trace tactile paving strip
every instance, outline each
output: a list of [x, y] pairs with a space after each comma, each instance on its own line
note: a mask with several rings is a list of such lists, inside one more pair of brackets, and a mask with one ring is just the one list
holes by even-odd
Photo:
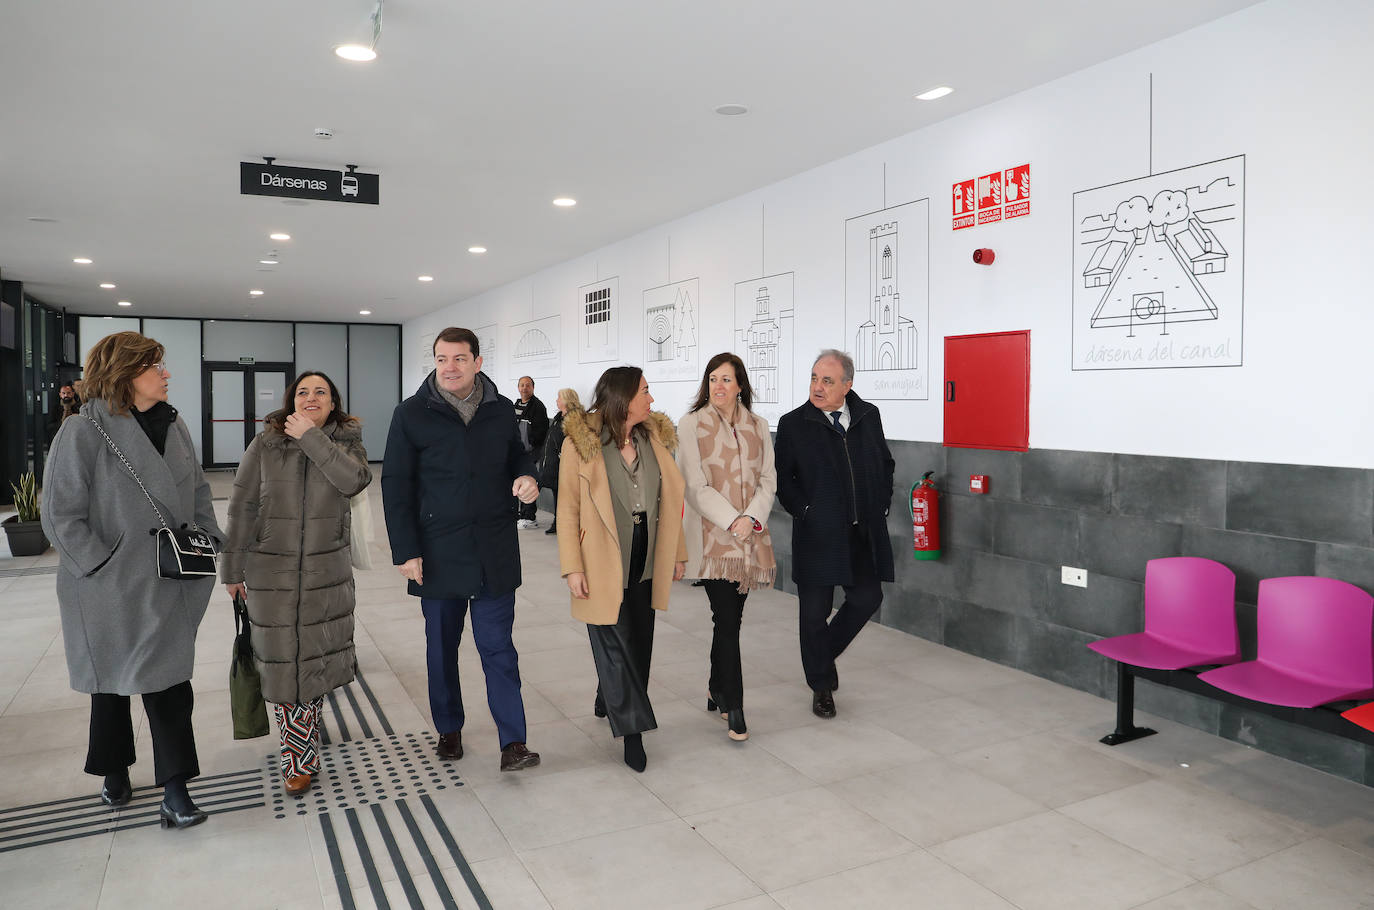
[[315, 777], [310, 790], [300, 797], [285, 794], [278, 754], [266, 756], [265, 765], [270, 786], [268, 801], [276, 818], [324, 813], [434, 793], [463, 786], [456, 762], [437, 759], [434, 734], [397, 733], [386, 736], [337, 742], [323, 747], [321, 753], [321, 772]]

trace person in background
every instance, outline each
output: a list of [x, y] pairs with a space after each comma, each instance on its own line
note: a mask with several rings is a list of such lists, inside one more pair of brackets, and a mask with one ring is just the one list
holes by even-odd
[[[100, 799], [112, 808], [127, 804], [133, 795], [129, 769], [136, 759], [129, 698], [141, 695], [152, 739], [155, 783], [164, 789], [158, 817], [163, 828], [184, 828], [204, 822], [207, 816], [190, 798], [186, 783], [200, 773], [192, 723], [195, 638], [214, 586], [214, 577], [192, 580], [163, 579], [157, 572], [157, 539], [149, 530], [161, 526], [147, 495], [154, 498], [168, 526], [195, 525], [220, 544], [223, 536], [214, 518], [210, 493], [189, 431], [167, 399], [170, 376], [163, 362], [164, 348], [156, 341], [132, 331], [107, 335], [90, 349], [83, 369], [88, 397], [78, 416], [61, 423], [46, 463], [41, 516], [44, 531], [60, 553], [56, 586], [71, 687], [92, 696], [86, 773], [105, 777]], [[110, 447], [106, 435], [124, 455], [122, 460]]]
[[687, 556], [682, 531], [683, 479], [672, 457], [678, 438], [667, 415], [651, 412], [652, 399], [640, 368], [624, 365], [606, 370], [596, 384], [592, 412], [568, 412], [564, 422], [566, 440], [562, 448], [557, 516], [561, 571], [571, 592], [572, 616], [587, 624], [599, 685], [595, 713], [607, 716], [613, 737], [623, 737], [624, 762], [639, 773], [648, 765], [641, 734], [657, 726], [647, 691], [654, 634], [654, 611], [667, 609], [672, 582], [682, 577]]
[[252, 440], [239, 465], [228, 507], [228, 538], [219, 573], [230, 597], [244, 597], [252, 630], [254, 658], [261, 677], [263, 698], [272, 704], [280, 735], [281, 770], [287, 794], [304, 794], [320, 769], [320, 722], [325, 694], [353, 680], [356, 661], [353, 639], [355, 597], [350, 548], [351, 496], [365, 494], [372, 477], [358, 419], [347, 414], [334, 382], [320, 371], [306, 371], [287, 388], [283, 407], [264, 418], [265, 429]]
[[465, 721], [456, 657], [467, 614], [471, 612], [474, 638], [485, 676], [488, 702], [501, 746], [500, 771], [515, 771], [538, 765], [541, 757], [526, 746], [526, 721], [513, 630], [517, 589], [521, 582], [519, 543], [509, 497], [530, 503], [539, 496], [531, 459], [518, 437], [513, 405], [481, 370], [480, 341], [467, 328], [449, 327], [438, 334], [432, 348], [435, 366], [415, 394], [395, 408], [386, 448], [382, 478], [385, 519], [393, 560], [413, 596], [419, 597], [425, 621], [430, 708], [438, 737], [436, 753], [443, 760], [462, 758], [461, 731]]
[[[813, 693], [812, 711], [821, 718], [834, 718], [836, 710], [832, 692], [839, 686], [835, 662], [882, 604], [882, 581], [894, 581], [894, 563], [885, 520], [892, 500], [895, 462], [888, 447], [879, 410], [853, 392], [854, 364], [849, 354], [831, 348], [821, 352], [812, 367], [809, 400], [779, 419], [776, 444], [777, 498], [793, 518], [793, 579], [798, 587], [800, 652], [806, 680]], [[831, 618], [834, 586], [844, 587], [845, 601]]]
[[60, 387], [58, 397], [50, 414], [47, 423], [48, 437], [50, 441], [56, 434], [58, 428], [63, 421], [69, 417], [78, 413], [81, 404], [75, 393], [74, 388], [71, 384], [65, 384]]
[[684, 479], [686, 506], [684, 528], [688, 553], [687, 577], [701, 579], [712, 610], [713, 627], [707, 707], [726, 718], [729, 738], [741, 742], [749, 737], [743, 711], [743, 683], [739, 637], [744, 605], [750, 589], [772, 587], [777, 568], [767, 524], [777, 486], [773, 446], [767, 420], [752, 412], [752, 391], [744, 363], [733, 353], [723, 352], [709, 359], [693, 408], [679, 422], [680, 445], [676, 457]]
[[[566, 414], [570, 411], [583, 411], [578, 393], [570, 388], [559, 389], [556, 399], [557, 413], [551, 422], [545, 442], [540, 470], [540, 487], [552, 490], [556, 508], [558, 486], [558, 476], [561, 459], [561, 448], [565, 437], [563, 425]], [[555, 511], [555, 519], [545, 533], [550, 535], [556, 534], [557, 524]]]
[[[534, 394], [534, 380], [529, 376], [523, 376], [518, 380], [519, 397], [514, 406], [520, 434], [526, 450], [534, 455], [542, 453], [550, 424], [545, 405]], [[537, 501], [516, 503], [518, 517], [517, 528], [521, 530], [537, 529]]]

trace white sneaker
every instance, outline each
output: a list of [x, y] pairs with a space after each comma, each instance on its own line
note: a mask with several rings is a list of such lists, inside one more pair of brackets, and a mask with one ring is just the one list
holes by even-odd
[[524, 530], [537, 529], [539, 526], [537, 520], [525, 519], [519, 519], [517, 522], [517, 528], [520, 530]]

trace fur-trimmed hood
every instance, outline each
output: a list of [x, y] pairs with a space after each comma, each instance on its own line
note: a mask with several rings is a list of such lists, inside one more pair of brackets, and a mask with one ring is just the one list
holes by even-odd
[[[564, 419], [563, 427], [566, 437], [572, 441], [581, 459], [586, 462], [601, 458], [601, 415], [595, 412], [590, 413], [579, 410], [569, 410]], [[670, 418], [662, 412], [651, 412], [645, 422], [648, 432], [670, 453], [674, 453], [678, 445], [677, 432]]]
[[[337, 443], [350, 443], [362, 440], [361, 420], [354, 418], [347, 423], [337, 421], [327, 424], [321, 428], [324, 433]], [[273, 448], [284, 447], [290, 441], [295, 441], [283, 431], [268, 423], [267, 428], [260, 435], [260, 444]]]

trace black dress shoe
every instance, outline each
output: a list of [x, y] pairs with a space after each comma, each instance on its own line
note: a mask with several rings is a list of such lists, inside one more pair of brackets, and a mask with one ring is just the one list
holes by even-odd
[[502, 749], [500, 767], [501, 772], [516, 771], [540, 765], [540, 753], [530, 751], [524, 742], [515, 742]]
[[461, 740], [461, 731], [455, 731], [448, 733], [441, 733], [438, 738], [436, 749], [436, 754], [440, 759], [451, 760], [461, 759], [464, 755]]
[[551, 524], [549, 528], [545, 531], [546, 535], [552, 535], [556, 534], [556, 522]]
[[647, 768], [647, 756], [642, 743], [642, 734], [627, 734], [624, 738], [624, 761], [631, 768], [637, 772], [641, 773]]
[[195, 826], [205, 821], [208, 817], [207, 813], [197, 807], [192, 803], [188, 803], [189, 810], [184, 812], [171, 808], [165, 798], [159, 809], [160, 826], [164, 829], [174, 828], [179, 829]]
[[120, 807], [129, 803], [132, 796], [132, 789], [130, 779], [127, 772], [119, 775], [106, 775], [100, 795], [101, 801], [105, 804], [112, 807]]
[[816, 716], [829, 719], [836, 717], [836, 709], [831, 690], [819, 690], [813, 692], [813, 698], [812, 711]]

